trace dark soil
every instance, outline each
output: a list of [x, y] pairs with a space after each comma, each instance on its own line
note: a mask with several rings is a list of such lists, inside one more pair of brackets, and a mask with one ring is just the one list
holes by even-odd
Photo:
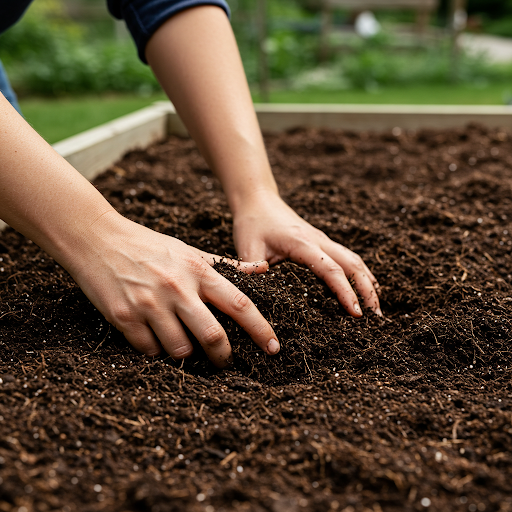
[[[264, 355], [231, 320], [221, 316], [236, 352], [232, 369], [218, 372], [208, 364], [200, 348], [182, 366], [168, 358], [149, 359], [134, 351], [92, 306], [66, 273], [35, 245], [10, 229], [0, 234], [0, 511], [185, 511], [413, 511], [512, 511], [512, 290], [511, 285], [512, 133], [471, 125], [462, 130], [401, 132], [379, 134], [300, 129], [266, 138], [270, 159], [283, 196], [304, 218], [363, 257], [380, 282], [384, 320], [367, 311], [363, 319], [352, 319], [342, 310], [324, 284], [303, 267], [285, 261], [264, 275], [248, 276], [226, 267], [217, 268], [248, 294], [274, 326], [283, 346], [277, 358]], [[133, 152], [95, 181], [97, 186], [118, 210], [131, 219], [213, 253], [235, 255], [231, 234], [231, 217], [218, 184], [190, 140], [172, 138], [143, 152]]]

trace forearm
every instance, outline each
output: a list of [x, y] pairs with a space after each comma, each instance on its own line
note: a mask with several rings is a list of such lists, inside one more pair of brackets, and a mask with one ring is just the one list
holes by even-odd
[[[224, 367], [231, 357], [231, 349], [225, 331], [203, 302], [208, 302], [235, 319], [269, 355], [280, 351], [275, 333], [248, 298], [211, 268], [216, 257], [192, 248], [180, 241], [129, 221], [114, 210], [98, 191], [37, 135], [0, 94], [0, 217], [35, 242], [66, 268], [91, 301], [115, 327], [122, 331], [133, 346], [151, 357], [160, 353], [162, 344], [171, 357], [180, 359], [191, 355], [192, 346], [183, 327], [187, 326], [203, 346], [209, 358], [219, 367]], [[266, 265], [252, 263], [244, 267], [245, 271], [266, 271]]]
[[97, 190], [70, 165], [61, 157], [17, 114], [4, 97], [0, 93], [0, 149], [1, 161], [0, 184], [0, 218], [32, 240], [65, 266], [71, 266], [72, 254], [76, 255], [87, 241], [94, 237], [94, 230], [88, 229], [97, 220], [107, 213], [115, 211]]
[[147, 59], [208, 163], [221, 181], [231, 208], [234, 213], [256, 193], [263, 191], [278, 192], [269, 164], [235, 39], [225, 14], [221, 9], [211, 6], [202, 6], [187, 10], [171, 18], [159, 28], [150, 40], [146, 48]]
[[247, 261], [263, 259], [275, 263], [286, 258], [308, 266], [331, 287], [349, 313], [358, 318], [362, 313], [357, 298], [347, 278], [352, 277], [366, 305], [380, 312], [378, 299], [374, 287], [375, 277], [359, 257], [308, 224], [287, 206], [277, 195], [277, 187], [271, 171], [240, 58], [234, 37], [225, 14], [217, 7], [204, 6], [189, 9], [171, 18], [156, 31], [146, 46], [146, 57], [209, 165], [221, 181], [234, 217], [234, 237], [238, 255]]

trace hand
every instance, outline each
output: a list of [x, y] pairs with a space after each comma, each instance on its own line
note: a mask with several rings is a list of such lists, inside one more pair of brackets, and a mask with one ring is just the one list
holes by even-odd
[[[230, 362], [232, 351], [225, 331], [204, 303], [210, 303], [233, 318], [267, 354], [272, 355], [280, 351], [275, 333], [250, 299], [211, 267], [220, 257], [195, 249], [176, 239], [156, 232], [132, 222], [115, 213], [108, 213], [93, 226], [95, 244], [86, 244], [68, 270], [82, 289], [107, 320], [120, 330], [135, 348], [150, 356], [157, 356], [163, 348], [172, 358], [179, 359], [192, 355], [192, 346], [181, 323], [187, 326], [201, 344], [210, 360], [218, 367], [224, 367]], [[265, 272], [268, 268], [267, 262], [245, 263], [223, 259], [245, 272]]]
[[376, 290], [378, 286], [377, 280], [360, 257], [345, 247], [333, 241], [322, 232], [312, 226], [299, 216], [281, 199], [276, 192], [255, 192], [234, 217], [234, 240], [239, 256], [245, 261], [266, 260], [272, 265], [287, 258], [307, 266], [330, 287], [348, 313], [355, 317], [362, 317], [362, 312], [357, 297], [348, 280], [353, 279], [356, 289], [364, 300], [364, 306], [372, 308], [377, 314], [382, 315]]

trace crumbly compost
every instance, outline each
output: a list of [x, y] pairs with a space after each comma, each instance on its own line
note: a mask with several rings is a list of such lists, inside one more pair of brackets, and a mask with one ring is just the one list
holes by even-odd
[[[8, 228], [0, 236], [0, 511], [218, 512], [383, 511], [512, 512], [512, 291], [511, 287], [512, 133], [473, 124], [463, 129], [406, 131], [398, 129], [383, 133], [301, 129], [265, 136], [269, 157], [284, 199], [305, 219], [362, 256], [379, 281], [383, 319], [366, 310], [361, 320], [346, 315], [329, 289], [304, 266], [284, 261], [262, 275], [247, 275], [220, 263], [215, 268], [249, 295], [274, 328], [283, 346], [278, 356], [266, 357], [231, 319], [216, 311], [234, 347], [235, 360], [230, 370], [216, 371], [197, 346], [193, 357], [181, 364], [167, 357], [150, 359], [138, 353], [103, 319], [64, 270], [34, 244]], [[96, 180], [95, 184], [122, 215], [209, 252], [237, 257], [232, 238], [232, 218], [221, 189], [191, 140], [173, 137], [145, 150], [132, 152]]]

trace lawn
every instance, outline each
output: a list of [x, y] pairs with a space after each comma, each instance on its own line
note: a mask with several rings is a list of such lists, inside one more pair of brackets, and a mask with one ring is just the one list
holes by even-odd
[[[312, 90], [300, 91], [276, 90], [271, 93], [270, 101], [274, 103], [330, 103], [393, 104], [457, 104], [480, 105], [501, 105], [512, 99], [512, 87], [505, 84], [493, 84], [483, 87], [432, 85], [427, 86], [393, 87], [383, 88], [376, 92], [368, 92], [361, 90], [346, 90], [332, 91]], [[156, 101], [165, 99], [164, 93], [144, 97], [129, 95], [82, 96], [59, 99], [26, 98], [20, 101], [23, 112], [27, 120], [49, 143], [53, 143], [151, 104]], [[253, 96], [255, 102], [259, 101], [259, 95], [256, 91]]]
[[[419, 104], [426, 105], [430, 104], [455, 105], [501, 105], [512, 100], [512, 86], [502, 83], [487, 85], [483, 87], [473, 87], [466, 85], [447, 86], [442, 84], [420, 86], [398, 86], [382, 88], [376, 91], [369, 92], [362, 90], [316, 90], [294, 91], [277, 90], [271, 93], [270, 101], [274, 103], [338, 103], [361, 104]], [[254, 94], [254, 100], [258, 101], [260, 95]]]
[[165, 99], [163, 93], [144, 97], [132, 95], [81, 96], [55, 99], [29, 98], [20, 100], [21, 109], [26, 119], [38, 133], [42, 135], [49, 143], [53, 143], [109, 121], [116, 118], [147, 106], [157, 101]]

